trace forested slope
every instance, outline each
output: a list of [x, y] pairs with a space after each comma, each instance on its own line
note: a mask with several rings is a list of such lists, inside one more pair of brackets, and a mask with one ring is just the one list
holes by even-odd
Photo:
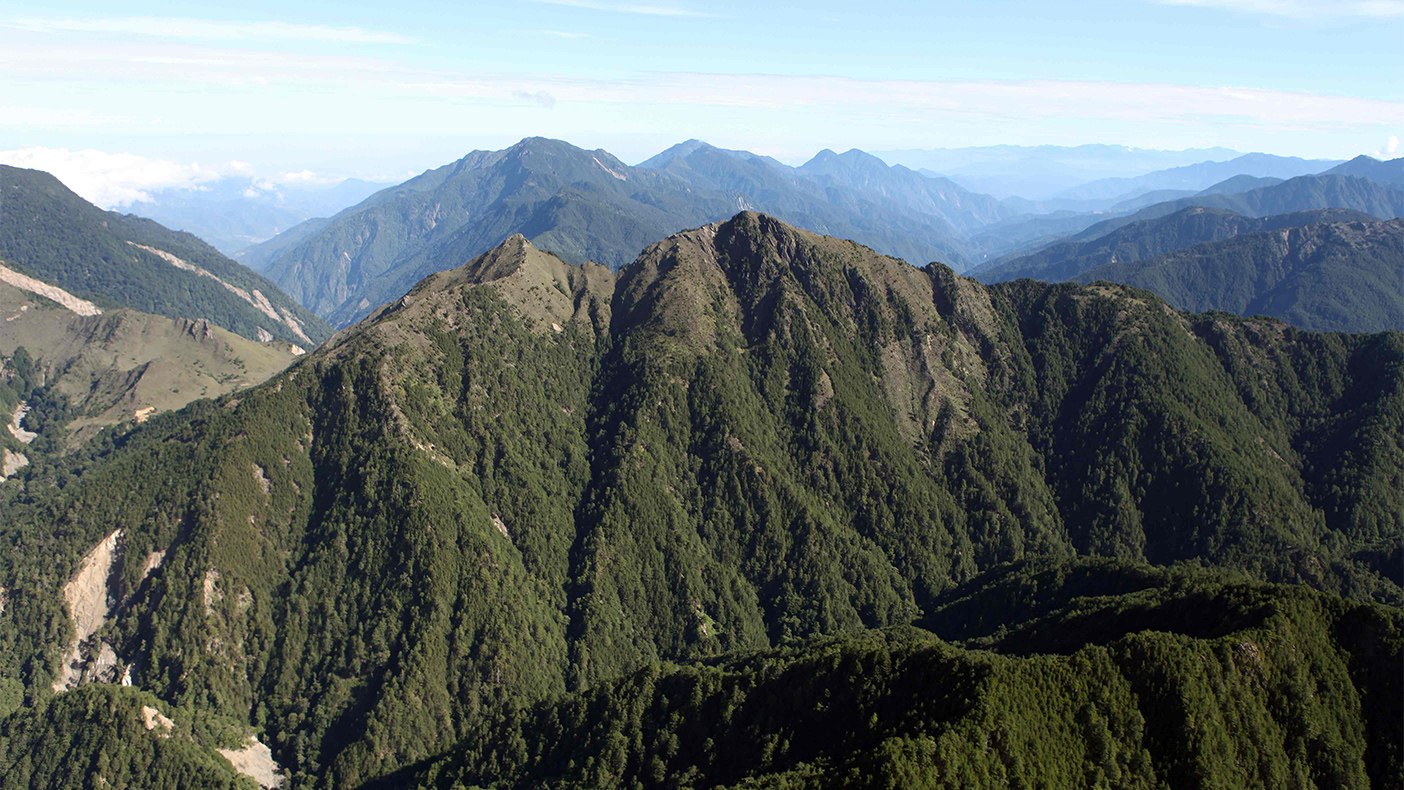
[[[1067, 711], [1084, 704], [1076, 683], [1129, 695], [1146, 676], [1126, 662], [1164, 663], [1198, 706], [1218, 681], [1198, 662], [1228, 644], [1215, 635], [1098, 637], [1090, 669], [1071, 659], [1018, 661], [931, 645], [929, 638], [860, 634], [938, 616], [1006, 561], [1091, 555], [1158, 565], [1192, 563], [1323, 590], [1280, 593], [1312, 615], [1299, 626], [1316, 659], [1265, 648], [1279, 693], [1237, 679], [1208, 715], [1264, 723], [1261, 765], [1213, 776], [1294, 776], [1338, 763], [1342, 787], [1374, 770], [1362, 743], [1388, 729], [1362, 723], [1341, 683], [1377, 688], [1340, 674], [1348, 647], [1330, 612], [1376, 612], [1387, 635], [1362, 672], [1389, 668], [1398, 631], [1404, 336], [1307, 334], [1272, 320], [1179, 314], [1150, 293], [1122, 286], [1021, 282], [985, 287], [936, 264], [920, 270], [855, 244], [799, 231], [764, 215], [746, 214], [657, 242], [621, 271], [568, 265], [516, 237], [461, 268], [438, 274], [262, 386], [155, 419], [5, 488], [0, 510], [0, 678], [34, 717], [57, 681], [130, 679], [172, 706], [244, 723], [272, 748], [292, 787], [360, 787], [465, 742], [515, 750], [492, 763], [465, 756], [484, 783], [533, 776], [512, 732], [549, 737], [530, 717], [597, 704], [609, 714], [617, 685], [647, 681], [631, 698], [648, 710], [662, 663], [709, 662], [736, 651], [789, 650], [735, 665], [807, 660], [818, 669], [849, 649], [871, 656], [874, 688], [902, 688], [882, 666], [909, 661], [1011, 686], [970, 692], [1010, 716], [1069, 679]], [[974, 734], [959, 706], [916, 711], [879, 689], [855, 756], [897, 734], [940, 742], [944, 726]], [[1093, 727], [1059, 730], [1058, 748], [1127, 756], [1092, 760], [1148, 781], [1199, 763], [1142, 739], [1100, 747]], [[786, 757], [738, 760], [734, 768], [801, 780], [812, 764], [861, 772], [863, 757]], [[97, 579], [98, 616], [77, 631], [66, 600], [78, 578]], [[677, 669], [705, 700], [752, 669]], [[759, 695], [751, 734], [777, 732], [767, 694], [805, 693], [784, 682]], [[1203, 748], [1218, 756], [1260, 736], [1214, 725]], [[743, 779], [689, 751], [677, 766], [698, 765], [697, 784]], [[1305, 676], [1333, 682], [1330, 702], [1271, 703], [1307, 688]], [[985, 761], [959, 777], [1014, 776], [955, 736], [951, 750]], [[1300, 714], [1325, 723], [1305, 742], [1277, 734]], [[1177, 716], [1119, 698], [1106, 711]], [[674, 734], [713, 726], [680, 713]], [[637, 740], [595, 755], [643, 755]], [[1041, 732], [1032, 716], [1018, 733]]]

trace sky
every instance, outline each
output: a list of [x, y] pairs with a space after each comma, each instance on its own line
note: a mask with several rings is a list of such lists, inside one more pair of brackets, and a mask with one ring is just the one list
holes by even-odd
[[470, 2], [106, 2], [0, 3], [0, 161], [76, 174], [105, 205], [119, 204], [146, 189], [243, 174], [278, 181], [399, 180], [477, 149], [502, 147], [536, 134], [609, 151], [632, 164], [689, 137], [799, 163], [823, 148], [877, 150], [976, 146], [1103, 143], [1162, 149], [1213, 147], [1311, 157], [1397, 156], [1404, 114], [1404, 0], [1135, 0], [809, 3], [565, 0]]

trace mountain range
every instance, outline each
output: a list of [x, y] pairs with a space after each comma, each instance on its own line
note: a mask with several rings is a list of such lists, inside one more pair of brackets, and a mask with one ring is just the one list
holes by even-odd
[[156, 417], [62, 460], [63, 486], [26, 476], [0, 502], [0, 704], [0, 784], [79, 787], [96, 772], [148, 787], [236, 787], [250, 775], [296, 788], [416, 787], [1005, 786], [1385, 785], [1400, 774], [1404, 500], [1398, 487], [1404, 430], [1404, 333], [1313, 334], [1270, 319], [1179, 312], [1148, 291], [1115, 284], [976, 283], [937, 263], [918, 268], [861, 246], [749, 212], [656, 240], [622, 268], [566, 262], [520, 235], [422, 282], [262, 385]]
[[500, 152], [478, 152], [380, 193], [330, 219], [289, 230], [290, 242], [276, 239], [249, 251], [243, 260], [259, 266], [288, 293], [340, 327], [402, 294], [423, 276], [464, 263], [516, 231], [574, 264], [590, 259], [617, 268], [651, 240], [749, 208], [763, 209], [810, 229], [851, 237], [891, 254], [915, 260], [963, 261], [961, 232], [1002, 214], [997, 201], [968, 193], [949, 182], [925, 180], [906, 169], [895, 171], [857, 151], [842, 156], [826, 153], [798, 169], [750, 153], [721, 150], [697, 141], [681, 144], [632, 169], [604, 151], [586, 151], [559, 141], [531, 138]]
[[[1226, 209], [1189, 206], [1169, 214], [1098, 227], [1035, 252], [974, 270], [971, 274], [983, 282], [992, 283], [1027, 277], [1048, 281], [1066, 280], [1103, 265], [1136, 261], [1245, 233], [1338, 221], [1378, 221], [1376, 217], [1348, 209], [1311, 209], [1261, 217], [1245, 216]], [[1099, 236], [1097, 231], [1112, 228]]]

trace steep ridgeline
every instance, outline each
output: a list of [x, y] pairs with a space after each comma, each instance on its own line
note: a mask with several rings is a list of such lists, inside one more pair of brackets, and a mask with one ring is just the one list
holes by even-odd
[[[983, 573], [1010, 560], [1091, 555], [1164, 565], [1185, 561], [1324, 590], [1262, 594], [1320, 615], [1299, 625], [1313, 652], [1293, 653], [1281, 619], [1207, 634], [1117, 642], [1088, 657], [1013, 662], [875, 634], [853, 642], [876, 687], [902, 689], [884, 667], [911, 660], [995, 683], [918, 713], [934, 727], [983, 728], [985, 712], [1038, 705], [1066, 677], [1068, 716], [1143, 716], [1146, 739], [1179, 739], [1177, 713], [1114, 697], [1083, 712], [1074, 685], [1123, 694], [1166, 673], [1200, 704], [1219, 675], [1198, 658], [1257, 644], [1283, 695], [1301, 697], [1310, 677], [1374, 696], [1376, 681], [1341, 672], [1384, 672], [1397, 654], [1401, 495], [1404, 335], [1311, 335], [1272, 321], [1178, 314], [1144, 290], [1019, 282], [986, 287], [935, 264], [923, 269], [750, 212], [657, 242], [622, 270], [568, 265], [517, 236], [460, 268], [436, 274], [266, 384], [153, 420], [72, 461], [62, 485], [27, 485], [0, 504], [0, 681], [33, 717], [52, 687], [125, 677], [171, 706], [247, 726], [283, 768], [288, 787], [354, 788], [451, 748], [462, 739], [512, 750], [485, 784], [524, 775], [553, 714], [531, 706], [575, 692], [611, 696], [658, 662], [708, 662], [728, 652], [787, 649], [764, 658], [667, 672], [666, 707], [697, 699], [702, 715], [661, 730], [691, 744], [677, 766], [699, 757], [691, 733], [728, 720], [711, 683], [770, 683], [785, 664], [819, 688], [855, 674], [831, 660], [849, 647], [807, 647], [816, 639], [911, 623], [975, 594]], [[1395, 738], [1387, 725], [1363, 724], [1348, 691], [1320, 697], [1309, 723], [1336, 716], [1301, 745], [1294, 706], [1263, 711], [1256, 691], [1186, 713], [1251, 722], [1267, 744], [1262, 776], [1297, 766], [1278, 757], [1308, 750], [1312, 769], [1336, 759], [1349, 782], [1377, 763], [1397, 772], [1398, 757], [1361, 755], [1360, 739]], [[890, 725], [923, 755], [939, 731], [906, 728], [911, 704], [877, 690], [860, 717], [833, 716], [863, 730], [852, 749], [877, 748], [872, 728]], [[1125, 771], [1145, 777], [1169, 751], [1153, 744], [1103, 744], [1093, 718], [1069, 748], [1129, 750]], [[754, 699], [754, 716], [811, 703], [783, 677]], [[1373, 654], [1342, 640], [1351, 617], [1385, 619]], [[697, 787], [734, 775], [700, 766]], [[558, 761], [592, 771], [581, 750]], [[658, 686], [650, 679], [636, 697], [645, 708]], [[1024, 739], [995, 746], [1018, 758]], [[1031, 718], [1011, 738], [1039, 731]]]
[[47, 173], [0, 165], [0, 267], [41, 280], [105, 309], [121, 307], [177, 319], [203, 319], [254, 341], [278, 339], [310, 348], [330, 336], [330, 327], [282, 293], [273, 283], [229, 259], [192, 235], [174, 232], [142, 217], [106, 212], [83, 200]]
[[1158, 256], [1204, 243], [1229, 238], [1240, 234], [1301, 226], [1325, 222], [1371, 222], [1377, 218], [1347, 209], [1318, 209], [1258, 218], [1248, 217], [1226, 210], [1192, 206], [1168, 215], [1140, 220], [1123, 225], [1105, 234], [1084, 240], [1078, 237], [973, 273], [981, 282], [992, 283], [1027, 277], [1052, 282], [1070, 279], [1090, 269], [1113, 263], [1129, 263]]
[[1144, 260], [1112, 263], [1085, 271], [1073, 279], [1081, 283], [1108, 280], [1150, 289], [1177, 307], [1188, 310], [1222, 310], [1245, 315], [1269, 315], [1309, 330], [1347, 332], [1404, 331], [1404, 219], [1387, 222], [1334, 222], [1251, 233]]
[[[603, 150], [588, 151], [557, 141], [531, 137], [503, 151], [476, 151], [458, 161], [381, 192], [329, 220], [315, 220], [246, 252], [245, 260], [263, 262], [266, 273], [297, 300], [341, 327], [398, 297], [432, 272], [459, 266], [516, 232], [573, 264], [593, 260], [615, 269], [631, 260], [640, 248], [676, 230], [726, 218], [740, 209], [762, 209], [808, 229], [855, 238], [885, 252], [918, 260], [963, 261], [959, 239], [963, 232], [947, 217], [968, 215], [960, 206], [930, 214], [868, 190], [848, 188], [746, 152], [723, 151], [699, 142], [681, 144], [637, 167], [629, 167]], [[945, 204], [935, 192], [922, 204], [938, 209]]]

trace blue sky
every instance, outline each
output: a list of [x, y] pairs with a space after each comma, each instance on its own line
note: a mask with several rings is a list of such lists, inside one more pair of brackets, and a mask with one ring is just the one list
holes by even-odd
[[503, 0], [491, 3], [184, 3], [135, 1], [126, 3], [0, 3], [0, 152], [51, 150], [127, 157], [131, 169], [156, 160], [175, 178], [244, 171], [270, 177], [401, 177], [480, 148], [500, 148], [528, 135], [546, 135], [609, 150], [631, 163], [691, 136], [796, 162], [825, 147], [880, 149], [1100, 142], [1153, 148], [1222, 147], [1315, 157], [1385, 154], [1404, 126], [1404, 0], [1134, 0], [1051, 3], [1045, 1], [804, 3], [568, 0]]

